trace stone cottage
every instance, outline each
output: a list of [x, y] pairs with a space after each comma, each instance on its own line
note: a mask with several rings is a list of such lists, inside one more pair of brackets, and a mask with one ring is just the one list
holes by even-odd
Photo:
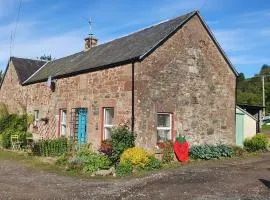
[[31, 130], [42, 138], [56, 138], [62, 136], [73, 137], [77, 139], [79, 143], [92, 143], [94, 147], [98, 148], [103, 140], [109, 140], [111, 129], [121, 123], [129, 123], [131, 128], [137, 135], [136, 144], [145, 148], [155, 150], [158, 144], [174, 139], [178, 133], [184, 135], [191, 144], [216, 143], [235, 143], [235, 107], [236, 79], [237, 73], [199, 13], [195, 11], [173, 19], [147, 28], [126, 36], [97, 46], [97, 39], [91, 36], [85, 39], [85, 50], [80, 52], [45, 64], [40, 68], [23, 83], [25, 90], [27, 112], [35, 114], [35, 122]]
[[27, 59], [21, 58], [11, 57], [9, 60], [8, 64], [4, 73], [2, 81], [0, 84], [0, 103], [2, 103], [6, 104], [8, 109], [10, 113], [21, 113], [25, 111], [26, 109], [27, 99], [24, 90], [27, 88], [22, 86], [22, 83], [27, 79], [42, 66], [46, 63], [44, 61]]

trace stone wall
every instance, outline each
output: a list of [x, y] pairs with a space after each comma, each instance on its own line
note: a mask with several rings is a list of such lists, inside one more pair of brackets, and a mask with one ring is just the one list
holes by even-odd
[[10, 113], [21, 113], [25, 111], [26, 109], [26, 102], [27, 100], [24, 91], [25, 88], [20, 85], [18, 77], [13, 64], [11, 60], [9, 63], [8, 69], [5, 75], [0, 91], [0, 103], [2, 103], [6, 104]]
[[135, 65], [135, 86], [136, 90], [135, 95], [135, 114], [136, 118], [135, 129], [138, 135], [137, 144], [146, 148], [151, 149], [155, 148], [157, 140], [157, 112], [168, 112], [173, 114], [173, 119], [174, 127], [173, 134], [176, 135], [179, 133], [186, 136], [187, 139], [192, 145], [208, 143], [212, 144], [221, 143], [227, 143], [231, 144], [235, 142], [235, 95], [236, 77], [222, 56], [202, 25], [198, 17], [194, 16], [188, 23], [166, 42], [149, 56], [141, 63]]
[[71, 112], [73, 108], [84, 107], [88, 109], [88, 117], [87, 138], [88, 142], [93, 144], [97, 149], [101, 143], [102, 129], [102, 123], [103, 107], [114, 107], [115, 119], [114, 124], [116, 125], [130, 121], [131, 117], [131, 64], [98, 71], [93, 72], [56, 80], [56, 85], [54, 93], [47, 87], [45, 82], [26, 86], [28, 91], [28, 98], [27, 105], [28, 112], [32, 112], [35, 110], [39, 110], [41, 115], [40, 117], [47, 117], [49, 120], [47, 124], [42, 121], [38, 122], [38, 130], [34, 130], [40, 134], [40, 138], [54, 138], [59, 136], [59, 109], [67, 109], [67, 135], [70, 135], [71, 123]]
[[[188, 23], [167, 41], [140, 63], [135, 63], [135, 131], [137, 135], [137, 145], [156, 151], [157, 133], [157, 112], [168, 112], [173, 114], [173, 135], [181, 134], [186, 136], [190, 144], [219, 143], [235, 143], [235, 87], [236, 77], [222, 56], [197, 17], [195, 15]], [[40, 138], [59, 138], [59, 109], [67, 109], [67, 136], [71, 135], [71, 113], [74, 108], [84, 107], [88, 109], [87, 141], [93, 144], [94, 148], [98, 148], [102, 139], [102, 119], [104, 107], [114, 107], [115, 125], [131, 120], [132, 101], [132, 65], [128, 64], [112, 68], [96, 71], [56, 80], [55, 92], [46, 86], [46, 82], [33, 84], [22, 87], [18, 84], [14, 67], [11, 65], [5, 78], [1, 91], [1, 101], [6, 102], [12, 111], [19, 110], [18, 106], [20, 101], [27, 105], [27, 112], [32, 114], [35, 110], [39, 110], [39, 118], [47, 118], [49, 122], [41, 121], [37, 122], [37, 126], [29, 128]]]

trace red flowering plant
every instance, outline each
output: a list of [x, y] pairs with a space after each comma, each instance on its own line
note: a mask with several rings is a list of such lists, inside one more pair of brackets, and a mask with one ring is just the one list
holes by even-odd
[[110, 141], [106, 140], [104, 142], [103, 140], [99, 149], [99, 153], [100, 152], [108, 156], [109, 158], [112, 154], [113, 149], [111, 144]]
[[174, 151], [178, 160], [181, 162], [186, 162], [188, 159], [189, 145], [187, 141], [186, 140], [185, 136], [182, 137], [180, 134], [176, 139], [175, 143], [174, 144]]

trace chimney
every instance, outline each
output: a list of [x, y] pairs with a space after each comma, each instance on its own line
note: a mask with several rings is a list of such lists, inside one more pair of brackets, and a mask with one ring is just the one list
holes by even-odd
[[93, 47], [97, 46], [98, 42], [98, 39], [94, 37], [92, 36], [94, 35], [89, 35], [88, 37], [84, 39], [85, 41], [85, 51], [87, 51], [91, 49]]

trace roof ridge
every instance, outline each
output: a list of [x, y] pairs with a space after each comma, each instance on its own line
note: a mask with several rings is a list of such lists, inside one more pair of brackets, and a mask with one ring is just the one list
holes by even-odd
[[152, 50], [156, 48], [170, 37], [194, 16], [199, 11], [192, 11], [165, 21], [140, 29], [125, 36], [120, 37], [92, 48], [88, 51], [81, 51], [49, 62], [39, 70], [30, 78], [23, 83], [26, 85], [45, 80], [50, 76], [57, 78], [68, 76], [70, 76], [92, 70], [124, 63], [132, 61], [139, 61], [146, 57]]
[[154, 27], [170, 21], [176, 20], [176, 19], [187, 15], [191, 15], [197, 12], [197, 11], [194, 10], [194, 11], [186, 13], [186, 14], [181, 15], [168, 19], [164, 20], [154, 24], [148, 26], [134, 31], [122, 36], [111, 40], [106, 42], [107, 43], [103, 43], [97, 46], [93, 47], [93, 49], [101, 45], [104, 45], [114, 41], [117, 40], [127, 37], [133, 34], [139, 33], [140, 32]]
[[23, 82], [22, 81], [22, 85], [23, 85], [37, 73], [44, 67], [49, 63], [49, 62], [50, 61], [46, 62], [37, 70]]
[[20, 57], [12, 56], [11, 56], [10, 59], [15, 58], [16, 59], [29, 60], [34, 61], [45, 62], [47, 61], [35, 59], [27, 58]]
[[116, 38], [91, 48], [89, 51], [81, 51], [62, 57], [48, 62], [53, 62], [66, 58], [70, 56], [74, 56], [75, 54], [84, 53], [82, 54], [87, 53], [96, 48], [101, 46], [106, 45], [113, 42], [124, 38], [140, 32], [154, 27], [170, 21], [176, 20], [177, 18], [189, 15], [193, 16], [192, 15], [197, 12], [199, 11], [196, 10], [189, 12], [185, 14], [174, 17], [170, 19], [164, 20], [155, 24], [153, 24], [143, 28], [137, 30], [129, 33], [120, 37], [118, 37]]

